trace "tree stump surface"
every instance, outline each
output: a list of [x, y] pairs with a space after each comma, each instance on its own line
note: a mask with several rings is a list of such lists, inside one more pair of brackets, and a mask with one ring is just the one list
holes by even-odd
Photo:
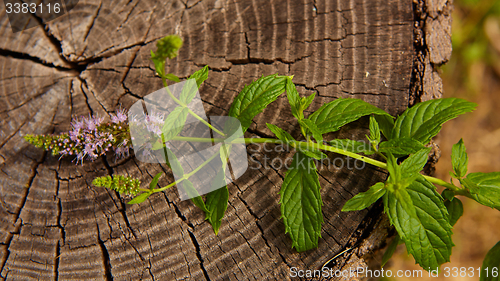
[[[334, 269], [368, 265], [391, 232], [380, 204], [359, 212], [340, 212], [342, 205], [354, 195], [386, 177], [382, 170], [368, 165], [362, 170], [325, 166], [319, 168], [324, 220], [318, 249], [296, 253], [280, 218], [279, 191], [286, 169], [264, 167], [265, 157], [285, 159], [294, 153], [265, 152], [263, 147], [248, 146], [249, 169], [240, 179], [229, 185], [229, 204], [218, 236], [214, 234], [202, 211], [189, 201], [181, 201], [175, 188], [154, 195], [140, 205], [126, 205], [127, 200], [115, 192], [93, 186], [91, 182], [97, 176], [119, 174], [137, 177], [146, 186], [155, 174], [166, 169], [164, 165], [142, 163], [132, 157], [116, 160], [113, 154], [79, 166], [70, 158], [59, 159], [26, 143], [22, 138], [26, 134], [60, 133], [69, 130], [71, 118], [91, 114], [108, 117], [121, 106], [127, 108], [141, 98], [163, 87], [149, 58], [158, 38], [177, 33], [185, 41], [178, 57], [167, 62], [166, 71], [185, 78], [205, 65], [210, 67], [209, 77], [199, 90], [208, 116], [227, 115], [233, 99], [244, 86], [262, 75], [274, 74], [291, 75], [301, 94], [318, 93], [308, 112], [339, 97], [360, 98], [395, 115], [400, 113], [412, 102], [438, 97], [442, 91], [439, 76], [434, 68], [449, 59], [449, 3], [445, 0], [414, 1], [408, 0], [285, 1], [271, 0], [101, 1], [80, 1], [72, 10], [57, 19], [18, 33], [12, 33], [5, 8], [0, 10], [0, 197], [0, 277], [9, 280], [288, 280], [291, 268], [316, 270], [343, 249], [354, 247], [333, 264]], [[256, 118], [245, 136], [273, 136], [264, 123], [273, 123], [298, 136], [300, 132], [290, 110], [287, 98], [283, 95]], [[367, 131], [367, 118], [329, 137], [363, 139]], [[170, 172], [160, 180], [161, 187], [174, 180]]]

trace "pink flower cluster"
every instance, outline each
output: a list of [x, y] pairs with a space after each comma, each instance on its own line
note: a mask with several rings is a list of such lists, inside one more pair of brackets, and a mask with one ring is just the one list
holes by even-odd
[[36, 146], [52, 151], [53, 156], [59, 154], [63, 156], [73, 155], [76, 156], [77, 163], [87, 159], [92, 161], [109, 151], [114, 151], [118, 157], [127, 157], [132, 144], [130, 138], [129, 128], [127, 122], [127, 116], [124, 109], [119, 109], [117, 113], [111, 115], [111, 123], [105, 123], [103, 117], [95, 116], [91, 116], [73, 119], [71, 124], [73, 129], [66, 134], [54, 135], [39, 135], [35, 136], [29, 135], [25, 136], [25, 139]]

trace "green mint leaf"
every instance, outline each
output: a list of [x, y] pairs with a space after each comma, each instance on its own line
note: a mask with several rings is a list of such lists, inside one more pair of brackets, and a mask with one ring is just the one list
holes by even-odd
[[370, 135], [369, 140], [376, 146], [380, 143], [381, 139], [380, 129], [378, 123], [373, 115], [371, 116], [370, 117], [370, 121], [369, 125]]
[[500, 281], [499, 267], [500, 269], [500, 242], [499, 242], [491, 248], [486, 255], [481, 268], [480, 281]]
[[223, 185], [223, 187], [217, 189], [211, 192], [206, 195], [206, 200], [205, 204], [208, 212], [206, 212], [207, 216], [206, 218], [211, 224], [215, 234], [217, 235], [221, 225], [221, 221], [224, 215], [227, 208], [229, 195], [227, 187], [225, 181], [225, 166], [223, 165], [219, 170], [211, 186], [219, 186]]
[[163, 143], [170, 140], [181, 132], [185, 124], [187, 118], [188, 110], [187, 108], [178, 106], [167, 116], [162, 130], [163, 138], [164, 136]]
[[300, 120], [304, 118], [303, 113], [303, 111], [301, 111], [301, 99], [299, 95], [295, 85], [290, 77], [288, 77], [286, 83], [286, 90], [287, 98], [291, 107], [292, 115], [293, 113], [294, 117]]
[[367, 155], [370, 155], [375, 153], [375, 151], [373, 151], [371, 146], [367, 143], [348, 139], [334, 139], [334, 140], [327, 142], [332, 146], [349, 152], [358, 153], [363, 153]]
[[184, 174], [184, 170], [181, 165], [176, 156], [169, 148], [165, 147], [165, 151], [166, 149], [165, 155], [168, 155], [168, 160], [170, 164], [170, 168], [171, 168], [173, 173], [179, 177], [183, 176]]
[[346, 124], [355, 121], [361, 117], [372, 114], [390, 116], [387, 112], [359, 99], [349, 99], [339, 98], [322, 106], [316, 111], [310, 115], [308, 119], [315, 123], [320, 130], [320, 133], [323, 134], [336, 131]]
[[150, 190], [154, 189], [158, 182], [160, 177], [161, 177], [162, 173], [160, 172], [158, 173], [157, 173], [151, 182], [149, 188], [150, 186]]
[[299, 252], [302, 252], [317, 247], [320, 235], [323, 218], [321, 210], [322, 202], [320, 192], [320, 186], [317, 171], [314, 161], [310, 158], [299, 152], [294, 155], [291, 167], [287, 172], [280, 191], [280, 197], [281, 211], [286, 230], [290, 235], [293, 242], [292, 246]]
[[390, 152], [397, 157], [402, 157], [418, 151], [426, 147], [418, 141], [414, 139], [406, 138], [399, 138], [393, 139], [380, 143], [379, 148], [379, 152], [386, 153]]
[[316, 94], [317, 93], [313, 93], [307, 97], [302, 97], [300, 101], [300, 106], [302, 111], [306, 110], [310, 105], [314, 99]]
[[346, 202], [341, 211], [353, 211], [362, 210], [370, 206], [374, 203], [385, 194], [386, 191], [384, 183], [380, 182], [372, 186], [371, 186], [369, 190], [365, 192], [359, 193]]
[[316, 125], [315, 123], [308, 119], [304, 119], [300, 121], [299, 120], [299, 124], [304, 127], [309, 131], [312, 133], [313, 137], [318, 143], [322, 143], [323, 142], [323, 138], [321, 133], [319, 129]]
[[199, 70], [193, 73], [188, 79], [195, 79], [197, 84], [198, 89], [202, 83], [208, 78], [208, 75], [209, 69], [207, 64], [206, 66]]
[[189, 104], [196, 95], [197, 91], [198, 93], [198, 88], [196, 79], [191, 79], [191, 78], [187, 80], [186, 80], [181, 91], [179, 98], [180, 101], [185, 104]]
[[481, 204], [494, 208], [500, 209], [500, 172], [493, 172], [491, 173], [472, 173], [468, 174], [466, 178], [462, 179], [461, 182], [468, 189], [474, 200], [475, 200]]
[[382, 258], [381, 268], [382, 267], [384, 267], [386, 263], [390, 260], [394, 253], [397, 248], [398, 245], [401, 240], [398, 234], [396, 234], [396, 236], [391, 243], [385, 252]]
[[272, 131], [277, 138], [285, 143], [292, 143], [295, 139], [287, 132], [277, 126], [272, 124], [266, 123], [267, 127]]
[[454, 172], [454, 176], [459, 179], [465, 176], [467, 172], [468, 160], [468, 155], [467, 155], [465, 146], [462, 138], [458, 143], [453, 145], [452, 150], [451, 159]]
[[[397, 159], [390, 153], [388, 153], [387, 158], [387, 169], [389, 172], [389, 177], [388, 182], [394, 184], [398, 182], [400, 182], [401, 176], [401, 168], [397, 163]], [[392, 185], [387, 187], [391, 190]]]
[[417, 216], [415, 207], [413, 203], [413, 201], [406, 188], [399, 188], [390, 193], [392, 193], [392, 194], [397, 200], [400, 205], [406, 214], [408, 215], [412, 218], [416, 218]]
[[194, 187], [192, 183], [192, 182], [187, 179], [184, 179], [180, 184], [193, 203], [199, 208], [207, 214], [210, 212], [207, 208], [202, 198]]
[[276, 100], [278, 96], [282, 94], [285, 90], [286, 83], [288, 76], [269, 75], [271, 76], [262, 77], [246, 86], [244, 88], [235, 99], [229, 111], [229, 116], [237, 118], [241, 122], [242, 130], [244, 133], [251, 124], [253, 118], [258, 114], [272, 102]]
[[390, 139], [394, 125], [394, 119], [392, 116], [384, 115], [375, 115], [375, 119], [376, 119], [379, 125], [380, 129], [382, 133], [386, 138], [386, 139]]
[[[428, 154], [431, 148], [424, 148], [416, 153], [411, 155], [398, 166], [396, 159], [391, 153], [388, 153], [387, 161], [388, 169], [390, 176], [388, 182], [391, 183], [387, 185], [388, 190], [392, 192], [404, 203], [410, 204], [407, 199], [408, 199], [404, 190], [407, 186], [411, 184], [416, 178], [420, 176], [420, 172], [423, 168], [428, 158]], [[409, 208], [407, 212], [413, 212]], [[405, 207], [407, 205], [402, 205]]]
[[449, 189], [445, 189], [441, 194], [441, 195], [445, 200], [452, 201], [455, 199], [455, 195], [454, 191], [453, 191]]
[[385, 211], [389, 218], [392, 225], [394, 225], [399, 235], [406, 245], [408, 252], [413, 255], [416, 262], [423, 268], [427, 270], [438, 268], [441, 264], [449, 261], [453, 244], [451, 238], [452, 232], [452, 228], [448, 221], [449, 216], [441, 197], [436, 191], [433, 185], [420, 176], [413, 182], [406, 189], [412, 200], [416, 213], [416, 217], [406, 212], [401, 203], [392, 193], [388, 192], [384, 197]]
[[401, 163], [401, 170], [402, 178], [405, 179], [416, 177], [423, 168], [427, 162], [428, 158], [428, 155], [431, 149], [432, 148], [424, 148], [415, 153], [411, 155]]
[[[181, 102], [185, 104], [189, 104], [196, 95], [197, 91], [200, 86], [208, 77], [208, 65], [193, 73], [188, 79], [184, 85], [179, 98]], [[193, 80], [197, 82], [196, 83], [192, 82]]]
[[449, 214], [449, 222], [451, 226], [454, 226], [455, 224], [458, 220], [463, 214], [463, 205], [460, 199], [456, 198], [455, 197], [452, 201], [448, 200], [444, 200], [444, 205], [445, 205]]
[[143, 202], [153, 193], [149, 192], [144, 192], [137, 196], [133, 199], [126, 204], [138, 204]]
[[164, 78], [178, 83], [179, 81], [180, 83], [180, 79], [175, 75], [170, 73], [168, 74], [163, 75]]
[[440, 130], [443, 123], [465, 113], [473, 111], [477, 105], [471, 102], [456, 98], [447, 98], [445, 99], [437, 99], [419, 103], [408, 109], [400, 116], [396, 120], [390, 139], [401, 138], [412, 138], [426, 145]]
[[[193, 203], [207, 214], [211, 213], [210, 212], [205, 205], [203, 200], [196, 189], [195, 189], [193, 185], [188, 179], [184, 179], [179, 185], [178, 183], [178, 188], [183, 188], [188, 196], [190, 197]], [[170, 151], [165, 154], [170, 156], [168, 160], [173, 173], [178, 177], [184, 174], [184, 170], [182, 166], [175, 155]], [[164, 149], [169, 150], [169, 147]]]

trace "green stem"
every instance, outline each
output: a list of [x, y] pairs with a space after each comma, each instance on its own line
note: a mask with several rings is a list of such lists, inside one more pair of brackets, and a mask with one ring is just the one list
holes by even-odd
[[[300, 148], [309, 149], [314, 148], [332, 152], [347, 156], [364, 162], [387, 170], [387, 165], [386, 163], [351, 152], [338, 148], [317, 143], [309, 142], [292, 141], [288, 144], [295, 148]], [[455, 194], [470, 197], [470, 194], [465, 190], [438, 178], [424, 175], [423, 177], [430, 182], [447, 188], [455, 192]], [[230, 143], [244, 143], [248, 144], [257, 143], [264, 143], [283, 144], [284, 142], [278, 139], [260, 138], [237, 138]], [[219, 138], [205, 138], [183, 137], [176, 136], [172, 140], [201, 142], [224, 142], [225, 139]]]
[[201, 169], [202, 168], [217, 156], [220, 154], [218, 153], [213, 153], [210, 158], [209, 158], [206, 160], [199, 166], [195, 169], [189, 173], [183, 175], [183, 177], [176, 181], [164, 187], [157, 189], [153, 189], [153, 192], [160, 192], [165, 190], [175, 185], [180, 183], [185, 180], [186, 180]]
[[424, 179], [425, 177], [429, 182], [440, 185], [447, 188], [448, 189], [453, 190], [456, 195], [460, 195], [465, 196], [469, 198], [473, 199], [469, 192], [465, 189], [461, 188], [458, 187], [453, 184], [447, 182], [443, 180], [433, 177], [424, 175]]
[[461, 189], [452, 184], [440, 179], [429, 176], [424, 175], [424, 179], [425, 177], [429, 182], [440, 185], [449, 189], [456, 192], [456, 191], [460, 191]]
[[215, 128], [205, 120], [195, 113], [189, 108], [188, 109], [187, 105], [182, 102], [174, 96], [168, 87], [168, 85], [165, 78], [162, 77], [162, 80], [165, 87], [169, 96], [179, 105], [184, 108], [187, 108], [189, 113], [190, 114], [198, 120], [204, 124], [217, 133], [222, 136], [225, 136], [225, 134], [219, 130]]

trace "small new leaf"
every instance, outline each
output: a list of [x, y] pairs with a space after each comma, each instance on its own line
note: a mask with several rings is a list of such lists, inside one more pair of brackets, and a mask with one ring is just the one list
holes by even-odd
[[324, 153], [317, 149], [310, 147], [312, 148], [306, 148], [300, 147], [298, 150], [302, 153], [309, 157], [319, 160], [322, 160], [327, 158], [327, 157]]
[[171, 59], [175, 58], [178, 54], [178, 50], [182, 47], [183, 43], [182, 39], [177, 35], [169, 35], [164, 37], [159, 40], [158, 41], [156, 45], [157, 49], [155, 54], [154, 52], [154, 58], [162, 59], [164, 60], [167, 58]]
[[453, 119], [462, 114], [473, 111], [477, 105], [471, 102], [456, 98], [447, 98], [445, 99], [437, 99], [419, 103], [408, 109], [400, 116], [397, 119], [389, 139], [402, 138], [411, 138], [415, 139], [423, 144], [427, 144], [430, 140], [433, 137], [440, 131], [442, 124], [449, 120]]
[[149, 192], [144, 192], [137, 196], [133, 199], [126, 204], [138, 204], [143, 202], [153, 193]]
[[299, 120], [299, 124], [307, 129], [311, 133], [313, 137], [318, 143], [322, 143], [323, 142], [323, 138], [321, 133], [319, 129], [316, 125], [315, 123], [308, 119], [304, 119], [300, 121]]
[[462, 179], [461, 182], [469, 191], [473, 199], [482, 204], [490, 207], [500, 209], [500, 172], [494, 172], [490, 173], [472, 173], [468, 174], [466, 178]]
[[465, 146], [462, 138], [458, 143], [453, 145], [452, 150], [451, 159], [454, 172], [454, 176], [459, 179], [460, 179], [465, 176], [467, 172], [468, 160], [468, 155], [467, 155]]
[[[390, 153], [388, 153], [387, 158], [387, 169], [389, 172], [389, 177], [387, 182], [393, 184], [397, 183], [401, 181], [401, 169], [400, 165], [397, 164], [397, 161], [395, 157]], [[389, 186], [388, 184], [389, 191], [393, 191], [393, 188], [392, 190], [393, 185]]]
[[371, 143], [375, 146], [377, 146], [380, 142], [381, 138], [380, 129], [378, 123], [373, 115], [371, 116], [370, 117], [370, 124], [369, 122], [370, 135], [369, 139]]
[[499, 242], [491, 248], [486, 255], [483, 261], [482, 268], [479, 281], [500, 281], [500, 276], [498, 272], [500, 267], [500, 242]]
[[372, 186], [371, 186], [369, 190], [365, 192], [359, 193], [352, 198], [346, 202], [341, 211], [353, 211], [362, 210], [370, 206], [374, 203], [385, 194], [386, 191], [384, 183], [380, 182]]
[[322, 202], [320, 192], [320, 186], [317, 171], [314, 161], [300, 152], [298, 152], [294, 155], [291, 167], [287, 172], [280, 191], [280, 197], [281, 211], [286, 230], [290, 235], [293, 242], [292, 247], [295, 247], [298, 252], [302, 252], [317, 247], [320, 235], [323, 218], [321, 210]]
[[379, 125], [381, 131], [384, 136], [389, 140], [391, 137], [392, 132], [394, 125], [394, 119], [392, 116], [384, 115], [375, 115], [375, 119], [376, 119]]
[[291, 77], [288, 77], [286, 83], [286, 88], [287, 98], [291, 107], [292, 115], [293, 113], [294, 117], [300, 120], [304, 118], [303, 113], [301, 110], [301, 99], [293, 82]]
[[452, 201], [455, 199], [455, 195], [454, 191], [453, 191], [449, 189], [445, 189], [441, 194], [441, 195], [445, 200]]
[[159, 173], [157, 173], [151, 182], [149, 187], [151, 191], [152, 190], [153, 190], [157, 184], [162, 174], [160, 171]]
[[277, 138], [285, 143], [291, 143], [295, 140], [289, 133], [275, 125], [267, 123], [266, 122], [267, 127], [274, 133]]
[[448, 200], [444, 200], [444, 205], [445, 205], [449, 214], [449, 222], [451, 226], [454, 226], [455, 224], [458, 220], [463, 214], [463, 205], [460, 199], [456, 198], [455, 197], [452, 201]]
[[209, 69], [207, 64], [206, 66], [199, 70], [193, 73], [189, 78], [190, 79], [196, 79], [197, 87], [199, 88], [202, 83], [208, 78], [208, 75]]
[[302, 97], [300, 101], [301, 109], [303, 111], [307, 109], [310, 105], [314, 99], [316, 93], [313, 93], [307, 97]]
[[176, 75], [169, 73], [167, 74], [166, 74], [163, 76], [164, 78], [178, 83], [179, 81], [180, 83], [180, 80]]
[[172, 59], [176, 57], [178, 50], [182, 47], [183, 43], [182, 39], [176, 35], [170, 35], [158, 40], [157, 45], [157, 50], [155, 54], [151, 49], [151, 59], [154, 63], [156, 71], [160, 77], [175, 81], [177, 77], [173, 74], [169, 74], [165, 75], [165, 69], [164, 71], [165, 64], [165, 60], [168, 58]]
[[379, 115], [386, 115], [391, 117], [387, 112], [359, 99], [349, 99], [339, 98], [322, 106], [308, 117], [308, 119], [315, 123], [320, 130], [320, 134], [337, 131], [344, 125], [357, 120], [363, 116], [372, 114]]

